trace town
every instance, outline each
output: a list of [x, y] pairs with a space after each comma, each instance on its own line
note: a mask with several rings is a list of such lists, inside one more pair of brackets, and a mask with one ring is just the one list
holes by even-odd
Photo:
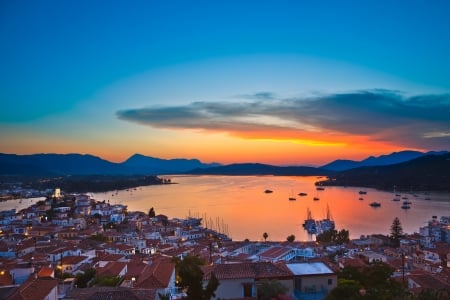
[[[374, 234], [338, 243], [322, 241], [296, 241], [294, 236], [288, 237], [286, 241], [271, 241], [267, 233], [261, 233], [262, 240], [256, 241], [233, 241], [224, 233], [207, 227], [200, 218], [188, 217], [184, 219], [172, 218], [157, 213], [157, 208], [151, 207], [145, 212], [128, 211], [126, 204], [111, 204], [107, 201], [98, 201], [87, 194], [65, 193], [58, 188], [50, 192], [45, 199], [19, 211], [13, 209], [0, 212], [0, 299], [137, 299], [182, 299], [188, 296], [187, 288], [180, 285], [180, 276], [177, 272], [177, 264], [189, 257], [195, 257], [204, 262], [202, 266], [202, 285], [206, 286], [213, 276], [219, 283], [213, 299], [262, 299], [260, 287], [267, 282], [276, 282], [280, 284], [286, 298], [276, 299], [326, 299], [339, 285], [339, 276], [346, 267], [362, 270], [374, 264], [382, 263], [392, 270], [390, 278], [401, 285], [412, 298], [431, 291], [447, 291], [447, 298], [450, 287], [450, 216], [432, 216], [428, 222], [415, 233], [402, 235], [397, 244], [392, 244], [392, 237], [380, 234]], [[370, 286], [364, 286], [357, 291], [362, 297], [370, 292]]]

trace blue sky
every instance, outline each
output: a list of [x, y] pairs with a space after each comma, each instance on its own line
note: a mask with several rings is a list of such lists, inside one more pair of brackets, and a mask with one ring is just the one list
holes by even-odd
[[[267, 100], [283, 106], [290, 99], [330, 99], [339, 94], [352, 95], [379, 90], [387, 91], [376, 95], [396, 95], [411, 105], [414, 96], [420, 96], [422, 106], [428, 103], [443, 114], [436, 122], [427, 117], [425, 121], [410, 109], [401, 108], [388, 114], [408, 115], [408, 121], [426, 129], [421, 136], [434, 136], [429, 148], [449, 148], [450, 126], [444, 115], [449, 112], [450, 70], [450, 4], [446, 1], [260, 1], [28, 1], [1, 1], [0, 7], [0, 95], [2, 106], [0, 113], [1, 138], [9, 143], [0, 145], [0, 152], [13, 153], [58, 152], [77, 152], [90, 153], [114, 160], [121, 160], [135, 152], [162, 157], [198, 157], [206, 160], [231, 161], [211, 147], [207, 155], [193, 147], [184, 152], [171, 139], [184, 139], [194, 131], [192, 139], [204, 144], [216, 143], [217, 135], [233, 136], [252, 149], [260, 148], [255, 144], [246, 144], [250, 140], [275, 140], [275, 135], [238, 134], [223, 123], [213, 130], [194, 117], [186, 122], [178, 122], [174, 113], [162, 122], [124, 117], [124, 112], [152, 107], [179, 112], [175, 108], [186, 108], [197, 102], [216, 103], [246, 103], [251, 108], [255, 95], [272, 95]], [[246, 122], [257, 114], [258, 121], [250, 123], [278, 129], [314, 127], [313, 133], [320, 129], [329, 133], [331, 129], [317, 120], [289, 127], [281, 115], [268, 115], [249, 111]], [[364, 131], [365, 141], [382, 140], [391, 146], [379, 150], [409, 148], [426, 150], [424, 138], [412, 137], [396, 144], [393, 132], [374, 138], [370, 131]], [[374, 129], [385, 130], [381, 119], [384, 111], [368, 124]], [[332, 126], [343, 129], [350, 116], [343, 116]], [[305, 139], [296, 134], [283, 140], [311, 140], [311, 134], [305, 133]], [[335, 135], [356, 134], [352, 130], [340, 130]], [[356, 153], [341, 150], [344, 156], [355, 157]], [[295, 151], [283, 143], [282, 147], [288, 154]], [[270, 162], [270, 153], [260, 156], [266, 162]], [[371, 106], [363, 100], [354, 105]], [[298, 150], [309, 153], [315, 149], [303, 148]], [[125, 135], [128, 146], [120, 146]], [[360, 156], [368, 154], [361, 149]]]

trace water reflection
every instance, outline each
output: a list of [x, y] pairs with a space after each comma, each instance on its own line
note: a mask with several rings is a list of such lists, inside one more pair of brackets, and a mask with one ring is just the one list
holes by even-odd
[[[337, 229], [348, 229], [352, 238], [367, 234], [376, 233], [387, 234], [394, 218], [399, 217], [405, 232], [413, 233], [434, 215], [440, 216], [444, 214], [450, 215], [450, 193], [433, 193], [401, 194], [412, 202], [410, 210], [401, 209], [402, 201], [393, 201], [396, 193], [364, 188], [367, 194], [359, 194], [360, 188], [352, 187], [326, 187], [319, 192], [314, 185], [318, 177], [251, 176], [172, 176], [172, 181], [178, 184], [155, 186], [149, 186], [127, 191], [120, 191], [116, 194], [106, 193], [93, 194], [96, 200], [109, 200], [111, 204], [122, 203], [128, 205], [129, 210], [138, 210], [146, 212], [153, 206], [157, 214], [164, 214], [170, 217], [185, 217], [190, 214], [199, 216], [220, 224], [226, 223], [233, 239], [240, 240], [247, 238], [251, 240], [261, 240], [264, 232], [269, 234], [268, 240], [286, 240], [287, 236], [294, 234], [297, 240], [307, 240], [311, 239], [302, 227], [308, 207], [316, 220], [326, 217], [326, 208], [328, 203]], [[382, 205], [374, 208], [368, 204], [375, 201]], [[292, 194], [295, 194], [296, 201], [288, 201]], [[269, 188], [273, 193], [264, 193]], [[298, 193], [306, 193], [306, 196], [299, 196]], [[320, 200], [313, 200], [316, 196]]]

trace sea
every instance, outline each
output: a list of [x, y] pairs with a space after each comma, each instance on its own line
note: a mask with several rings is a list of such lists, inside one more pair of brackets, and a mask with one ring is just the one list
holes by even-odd
[[[349, 230], [350, 238], [358, 238], [363, 235], [378, 234], [389, 235], [390, 227], [395, 217], [399, 218], [404, 232], [410, 234], [416, 232], [433, 217], [450, 216], [450, 193], [406, 191], [385, 191], [368, 188], [352, 187], [326, 187], [322, 190], [316, 190], [315, 182], [325, 178], [309, 176], [217, 176], [166, 176], [173, 184], [146, 186], [124, 190], [90, 194], [98, 201], [107, 201], [111, 204], [126, 204], [129, 211], [141, 211], [146, 213], [153, 207], [156, 213], [166, 215], [170, 218], [178, 218], [195, 217], [203, 219], [203, 226], [228, 234], [235, 241], [247, 239], [254, 241], [263, 240], [263, 233], [268, 232], [268, 240], [284, 242], [289, 235], [294, 235], [297, 241], [314, 241], [316, 236], [307, 234], [302, 225], [307, 217], [308, 208], [314, 220], [326, 218], [328, 208], [338, 230], [344, 229]], [[401, 209], [403, 201], [411, 201], [409, 209]], [[369, 206], [373, 202], [380, 202], [380, 207]], [[401, 198], [401, 201], [393, 201], [394, 198]], [[300, 197], [298, 193], [307, 193]], [[266, 189], [273, 192], [265, 193]]]
[[[157, 214], [163, 214], [171, 218], [184, 218], [191, 217], [202, 218], [202, 225], [229, 235], [232, 239], [237, 241], [247, 239], [254, 241], [263, 240], [263, 233], [267, 232], [269, 236], [267, 240], [278, 241], [285, 241], [289, 235], [294, 235], [297, 241], [314, 241], [316, 236], [307, 234], [302, 225], [307, 217], [308, 209], [315, 220], [326, 219], [328, 209], [338, 231], [344, 229], [349, 230], [350, 238], [358, 238], [363, 235], [378, 234], [389, 235], [390, 227], [395, 217], [399, 218], [404, 232], [410, 234], [416, 232], [434, 217], [450, 216], [450, 192], [387, 191], [357, 187], [336, 187], [328, 186], [321, 190], [316, 189], [315, 182], [325, 178], [313, 176], [191, 176], [172, 175], [163, 177], [171, 180], [172, 184], [145, 186], [123, 190], [112, 191], [101, 193], [89, 193], [95, 200], [127, 205], [129, 211], [141, 211], [147, 213], [153, 207]], [[16, 209], [18, 211], [46, 198], [41, 197], [4, 201], [0, 203], [0, 210]], [[405, 200], [411, 202], [409, 210], [400, 208]], [[379, 207], [369, 206], [373, 202], [381, 203]], [[400, 197], [400, 201], [392, 200]], [[266, 190], [273, 191], [266, 194]], [[305, 192], [305, 196], [298, 195]]]

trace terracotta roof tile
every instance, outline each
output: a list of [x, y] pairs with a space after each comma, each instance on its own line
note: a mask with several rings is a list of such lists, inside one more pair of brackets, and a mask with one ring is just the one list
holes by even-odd
[[169, 261], [161, 259], [162, 260], [155, 261], [149, 266], [143, 269], [142, 273], [139, 276], [135, 284], [136, 287], [145, 288], [165, 288], [169, 286], [172, 274], [175, 270], [175, 264]]
[[268, 262], [259, 262], [255, 263], [247, 263], [225, 264], [219, 264], [211, 266], [206, 266], [202, 268], [204, 275], [204, 280], [209, 280], [213, 272], [219, 280], [224, 279], [240, 279], [244, 278], [265, 279], [287, 277], [292, 277], [292, 273], [286, 268], [280, 266], [280, 265]]
[[46, 299], [53, 289], [57, 289], [58, 281], [59, 280], [46, 278], [44, 279], [39, 278], [37, 279], [32, 278], [23, 283], [10, 299], [11, 300], [42, 300]]

